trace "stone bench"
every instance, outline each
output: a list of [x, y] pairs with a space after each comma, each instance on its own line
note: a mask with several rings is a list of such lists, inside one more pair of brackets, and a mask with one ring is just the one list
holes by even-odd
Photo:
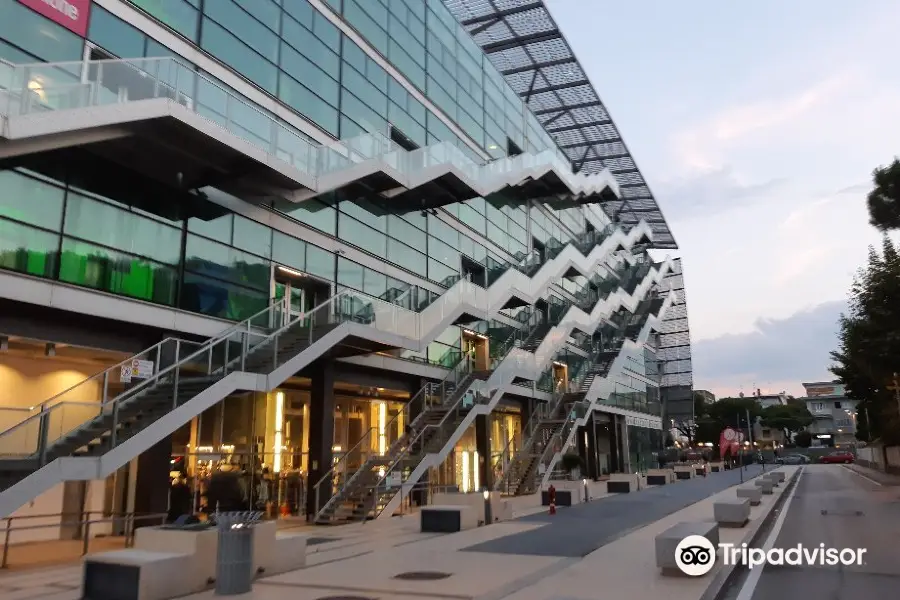
[[717, 472], [721, 472], [725, 470], [724, 462], [709, 462], [710, 472], [714, 473]]
[[674, 481], [675, 481], [675, 473], [673, 469], [661, 468], [663, 469], [648, 469], [646, 479], [648, 485], [665, 485]]
[[696, 472], [694, 467], [689, 465], [679, 465], [674, 468], [677, 480], [687, 480], [696, 477]]
[[[432, 503], [436, 505], [449, 506], [470, 506], [481, 522], [484, 518], [484, 508], [485, 500], [482, 492], [463, 493], [455, 492], [438, 492], [433, 495]], [[490, 492], [491, 515], [494, 522], [512, 520], [512, 505], [509, 500], [502, 497], [499, 492]]]
[[83, 568], [81, 597], [93, 600], [165, 600], [190, 594], [191, 579], [189, 570], [184, 567], [190, 556], [174, 552], [158, 552], [133, 549], [126, 549], [90, 555], [84, 559]]
[[776, 478], [780, 482], [784, 482], [786, 478], [786, 474], [782, 471], [773, 471], [768, 475], [772, 478]]
[[655, 537], [656, 563], [664, 575], [671, 575], [684, 576], [676, 562], [676, 550], [680, 542], [685, 538], [692, 535], [697, 535], [705, 537], [717, 548], [719, 543], [719, 529], [716, 522], [683, 522], [672, 527]]
[[421, 516], [421, 522], [420, 532], [425, 533], [454, 533], [478, 527], [479, 516], [470, 506], [458, 505], [434, 505], [425, 507], [420, 510]]
[[751, 506], [757, 506], [761, 504], [762, 496], [762, 489], [758, 487], [738, 487], [736, 490], [736, 494], [738, 498], [747, 498], [750, 502]]
[[772, 495], [774, 487], [774, 482], [767, 478], [757, 478], [754, 482], [756, 486], [760, 488], [762, 494], [768, 495]]
[[708, 469], [706, 465], [703, 464], [699, 465], [695, 465], [694, 468], [695, 475], [705, 477], [708, 473]]
[[772, 483], [773, 487], [779, 487], [780, 479], [777, 475], [773, 475], [772, 473], [767, 473], [759, 477], [767, 480]]
[[735, 500], [723, 500], [714, 503], [713, 508], [715, 520], [720, 527], [733, 527], [737, 528], [744, 527], [750, 519], [750, 508], [751, 504], [749, 498], [742, 498]]
[[[198, 529], [174, 529], [166, 526], [138, 528], [135, 533], [134, 548], [154, 552], [176, 552], [186, 556], [190, 564], [181, 567], [188, 572], [185, 576], [189, 589], [185, 593], [195, 593], [203, 590], [215, 579], [218, 542], [218, 531], [215, 527]], [[253, 568], [255, 573], [272, 575], [303, 568], [305, 564], [308, 535], [300, 533], [277, 532], [276, 521], [262, 521], [252, 526], [253, 543]]]
[[[571, 506], [575, 503], [577, 503], [577, 498], [573, 498], [573, 492], [570, 490], [562, 490], [556, 489], [556, 501], [555, 503], [557, 507], [562, 506]], [[542, 490], [541, 494], [542, 502], [542, 506], [550, 506], [549, 490]]]
[[618, 473], [610, 475], [607, 481], [607, 493], [628, 493], [640, 490], [640, 476], [636, 474], [623, 474]]

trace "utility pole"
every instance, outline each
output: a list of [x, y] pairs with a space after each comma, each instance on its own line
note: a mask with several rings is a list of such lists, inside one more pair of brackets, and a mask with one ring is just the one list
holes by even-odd
[[[750, 446], [751, 452], [757, 453], [754, 446], [753, 435], [753, 424], [751, 423], [749, 410], [748, 407], [745, 411], [747, 421], [748, 429], [748, 439]], [[764, 471], [764, 463], [762, 463], [762, 467]]]

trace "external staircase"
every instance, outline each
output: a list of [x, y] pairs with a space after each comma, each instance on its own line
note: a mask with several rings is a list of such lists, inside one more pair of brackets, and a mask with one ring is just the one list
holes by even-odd
[[[396, 348], [419, 351], [450, 325], [467, 320], [486, 320], [515, 296], [531, 303], [574, 264], [587, 269], [606, 261], [611, 250], [626, 248], [653, 234], [644, 222], [629, 231], [591, 232], [590, 238], [601, 243], [583, 255], [584, 240], [573, 241], [534, 271], [531, 279], [512, 265], [486, 289], [462, 279], [418, 314], [346, 289], [303, 315], [291, 315], [282, 300], [199, 346], [175, 339], [167, 340], [91, 378], [53, 398], [37, 403], [31, 414], [0, 435], [0, 516], [6, 515], [62, 480], [97, 479], [107, 476], [202, 412], [235, 391], [270, 391], [321, 356], [343, 356]], [[153, 363], [152, 375], [114, 395], [112, 382], [118, 382], [120, 370], [135, 358]], [[591, 316], [576, 308], [570, 328], [591, 325]], [[610, 303], [637, 302], [632, 297], [620, 294]], [[97, 398], [96, 402], [70, 402], [69, 397]], [[612, 308], [604, 304], [601, 313]], [[553, 338], [558, 346], [564, 340]]]

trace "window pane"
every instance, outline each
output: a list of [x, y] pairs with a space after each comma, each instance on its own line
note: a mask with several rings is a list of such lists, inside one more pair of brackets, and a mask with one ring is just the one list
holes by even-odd
[[234, 216], [232, 213], [209, 220], [205, 220], [198, 218], [190, 218], [188, 222], [188, 230], [220, 241], [230, 243], [232, 239], [233, 223]]
[[272, 230], [266, 226], [235, 214], [233, 245], [253, 253], [267, 258], [271, 256], [271, 242]]
[[[191, 40], [196, 42], [198, 27], [198, 11], [186, 2], [182, 0], [132, 0], [130, 1], [157, 19]], [[92, 10], [96, 11], [96, 7]]]
[[153, 257], [161, 262], [178, 265], [180, 259], [181, 237], [180, 230], [84, 196], [70, 191], [67, 202], [64, 233], [130, 253]]
[[342, 257], [338, 257], [338, 268], [337, 283], [341, 286], [349, 287], [361, 291], [363, 290], [364, 276], [363, 277], [364, 268], [360, 265]]
[[273, 231], [273, 246], [272, 250], [273, 260], [281, 264], [301, 271], [305, 271], [306, 257], [306, 243], [293, 237], [278, 231]]
[[212, 276], [220, 279], [263, 290], [269, 290], [271, 275], [269, 262], [258, 257], [224, 245], [192, 235], [188, 235], [186, 253], [185, 268], [196, 273], [207, 276]]
[[364, 278], [363, 291], [367, 294], [377, 297], [382, 297], [386, 294], [388, 285], [387, 284], [388, 278], [383, 274], [367, 268], [364, 273]]
[[[201, 45], [204, 49], [228, 64], [240, 73], [270, 93], [274, 94], [276, 89], [277, 71], [276, 67], [258, 54], [251, 51], [237, 38], [221, 27], [207, 19], [204, 24]], [[218, 1], [207, 4], [218, 5]]]
[[41, 277], [55, 277], [56, 263], [59, 241], [59, 235], [42, 231], [23, 225], [0, 219], [0, 268], [7, 269]]
[[325, 130], [336, 136], [338, 132], [338, 110], [304, 86], [287, 75], [283, 75], [279, 78], [281, 82], [278, 95], [279, 99], [291, 106], [303, 115]]
[[167, 305], [174, 304], [178, 270], [145, 259], [70, 239], [64, 239], [60, 261], [60, 280], [109, 292]]
[[387, 250], [385, 235], [367, 226], [344, 214], [340, 214], [339, 237], [342, 239], [378, 256], [384, 256]]
[[64, 193], [62, 189], [45, 182], [37, 180], [12, 170], [2, 170], [0, 174], [0, 215], [56, 231], [59, 231], [62, 221], [62, 206]]
[[306, 273], [319, 277], [328, 281], [334, 281], [335, 273], [335, 255], [316, 246], [309, 244], [307, 248]]
[[295, 208], [285, 211], [285, 214], [305, 224], [331, 235], [335, 235], [336, 231], [336, 215], [337, 211], [331, 206], [325, 204], [317, 200], [308, 200], [301, 203]]
[[269, 303], [268, 293], [250, 289], [187, 272], [185, 276], [182, 295], [181, 308], [191, 311], [236, 321], [246, 319], [263, 310]]
[[89, 32], [88, 36], [90, 40], [118, 57], [127, 58], [143, 57], [144, 52], [145, 36], [137, 29], [128, 24], [99, 6], [94, 6], [91, 11]]
[[83, 52], [83, 40], [77, 35], [56, 24], [17, 2], [4, 1], [0, 3], [0, 38], [21, 48], [28, 52], [48, 62], [81, 61]]
[[388, 239], [388, 246], [387, 259], [392, 262], [398, 265], [424, 277], [426, 274], [426, 255], [413, 249], [398, 241], [392, 239]]
[[266, 58], [271, 61], [276, 61], [278, 54], [278, 40], [276, 34], [246, 13], [231, 0], [218, 0], [204, 3], [204, 12], [213, 19], [227, 31], [238, 33], [240, 40]]

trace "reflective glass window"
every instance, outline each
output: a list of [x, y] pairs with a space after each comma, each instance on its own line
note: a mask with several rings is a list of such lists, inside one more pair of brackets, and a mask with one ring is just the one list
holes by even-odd
[[145, 36], [141, 31], [120, 19], [99, 6], [93, 6], [90, 17], [88, 36], [90, 40], [118, 57], [133, 58], [144, 56], [145, 44]]
[[225, 245], [189, 234], [187, 240], [185, 264], [185, 269], [201, 275], [215, 278], [262, 290], [269, 290], [271, 275], [269, 261]]
[[214, 239], [230, 242], [232, 240], [234, 215], [230, 213], [228, 214], [208, 220], [194, 217], [188, 220], [188, 230]]
[[153, 257], [157, 261], [174, 265], [180, 263], [181, 230], [94, 199], [70, 191], [66, 203], [64, 233], [92, 242], [141, 256]]
[[339, 96], [339, 83], [318, 66], [322, 57], [326, 58], [331, 52], [326, 50], [324, 56], [316, 56], [313, 62], [287, 44], [282, 43], [281, 66], [283, 70], [296, 80], [314, 92], [326, 101], [336, 107]]
[[51, 233], [0, 218], [0, 268], [11, 270], [36, 276], [50, 278], [55, 277], [60, 238], [58, 234]]
[[285, 214], [305, 224], [331, 235], [335, 235], [337, 223], [337, 212], [333, 207], [314, 199], [301, 202], [294, 208], [285, 211]]
[[190, 272], [185, 272], [184, 281], [180, 307], [187, 310], [221, 318], [238, 321], [248, 318], [268, 307], [270, 301], [268, 291], [253, 289]]
[[387, 239], [385, 235], [372, 228], [367, 226], [344, 214], [340, 214], [339, 233], [339, 237], [377, 256], [385, 256], [387, 249]]
[[290, 77], [282, 74], [278, 97], [283, 101], [326, 131], [336, 136], [338, 135], [338, 111], [324, 100]]
[[338, 257], [337, 268], [337, 281], [338, 285], [351, 288], [356, 290], [363, 291], [364, 275], [364, 267], [354, 262], [342, 257]]
[[175, 301], [178, 273], [176, 268], [160, 264], [153, 261], [73, 239], [64, 238], [60, 259], [59, 280], [116, 294], [128, 296], [171, 306]]
[[447, 280], [452, 278], [458, 274], [458, 270], [452, 268], [434, 259], [429, 257], [428, 262], [428, 278], [434, 282], [447, 284]]
[[401, 240], [413, 247], [424, 250], [426, 246], [426, 234], [420, 230], [395, 215], [389, 215], [388, 220], [388, 235], [396, 239]]
[[306, 267], [306, 243], [303, 241], [278, 231], [273, 231], [272, 256], [273, 260], [285, 266], [304, 271]]
[[235, 214], [233, 242], [233, 245], [242, 249], [264, 257], [270, 257], [272, 248], [272, 230], [268, 227], [259, 223]]
[[0, 215], [55, 231], [59, 231], [62, 223], [62, 211], [64, 190], [49, 183], [25, 175], [13, 170], [1, 170], [0, 175]]
[[388, 239], [388, 244], [387, 259], [392, 262], [412, 272], [420, 275], [424, 277], [426, 275], [427, 267], [426, 255], [398, 241], [392, 239]]
[[458, 269], [459, 261], [459, 250], [455, 247], [449, 245], [429, 235], [428, 238], [428, 253], [430, 258], [434, 258], [455, 269]]
[[[189, 39], [196, 41], [198, 30], [199, 11], [189, 3], [183, 0], [130, 0], [130, 2]], [[97, 9], [96, 4], [92, 11], [92, 21]]]
[[317, 277], [330, 281], [334, 281], [335, 273], [335, 255], [311, 244], [308, 244], [307, 249], [306, 272]]
[[49, 62], [81, 61], [83, 52], [83, 39], [16, 1], [0, 2], [0, 38], [31, 54]]
[[[201, 43], [202, 48], [228, 64], [240, 73], [270, 93], [275, 93], [277, 76], [277, 70], [274, 65], [255, 52], [248, 51], [248, 47], [239, 39], [215, 23], [207, 20], [203, 27]], [[206, 5], [219, 5], [219, 2], [213, 2]]]
[[379, 272], [366, 268], [364, 274], [363, 291], [367, 294], [371, 295], [375, 297], [383, 298], [387, 292], [388, 286], [388, 280], [387, 276]]
[[[226, 30], [240, 36], [240, 40], [270, 61], [276, 61], [278, 56], [278, 40], [276, 34], [252, 17], [232, 0], [217, 0], [204, 3], [204, 12]], [[268, 0], [260, 0], [264, 2]]]

